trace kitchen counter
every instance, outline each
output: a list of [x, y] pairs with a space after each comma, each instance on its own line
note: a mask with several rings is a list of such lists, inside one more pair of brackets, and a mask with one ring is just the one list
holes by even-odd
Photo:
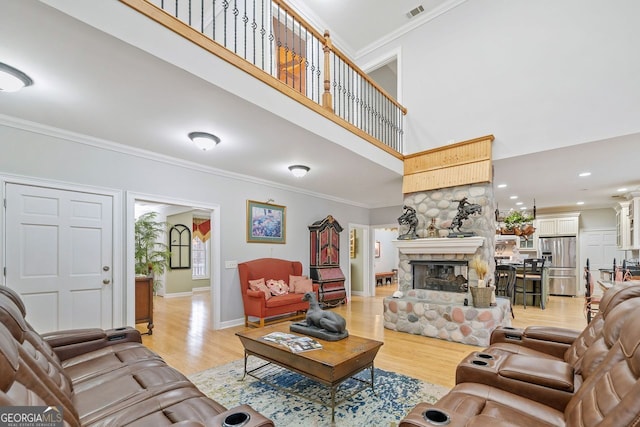
[[615, 285], [623, 283], [623, 284], [634, 285], [640, 285], [640, 280], [634, 280], [621, 282], [617, 281], [605, 280], [597, 280], [598, 284], [604, 292], [605, 291]]

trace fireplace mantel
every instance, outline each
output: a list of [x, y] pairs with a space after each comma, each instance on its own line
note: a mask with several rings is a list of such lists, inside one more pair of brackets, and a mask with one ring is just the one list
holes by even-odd
[[474, 237], [454, 238], [424, 238], [409, 240], [393, 240], [392, 242], [397, 249], [402, 253], [407, 254], [474, 254], [478, 248], [484, 244], [485, 238], [481, 236], [472, 236]]

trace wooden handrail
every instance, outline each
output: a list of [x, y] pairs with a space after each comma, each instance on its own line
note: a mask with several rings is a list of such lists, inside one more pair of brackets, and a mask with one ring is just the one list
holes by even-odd
[[321, 40], [325, 39], [324, 38], [323, 34], [318, 31], [312, 26], [303, 18], [289, 6], [281, 0], [271, 0], [272, 2], [277, 4], [283, 9], [290, 15], [296, 19], [308, 31], [314, 35], [317, 39]]
[[[396, 100], [386, 91], [380, 86], [371, 78], [365, 73], [345, 55], [338, 49], [332, 46], [333, 53], [337, 56], [354, 70], [364, 79], [391, 102], [402, 111], [405, 116], [408, 110], [403, 106]], [[324, 33], [328, 35], [328, 32]]]
[[148, 0], [118, 0], [122, 3], [157, 22], [172, 31], [240, 69], [250, 74], [288, 96], [369, 142], [377, 147], [399, 159], [403, 159], [403, 154], [354, 124], [333, 111], [331, 80], [330, 52], [333, 52], [376, 90], [396, 107], [406, 115], [407, 110], [396, 101], [333, 46], [328, 31], [323, 35], [316, 31], [301, 17], [281, 0], [270, 0], [280, 7], [282, 11], [293, 19], [300, 21], [298, 25], [306, 26], [305, 30], [315, 37], [322, 46], [324, 53], [324, 90], [321, 94], [321, 99], [315, 101], [301, 93], [296, 89], [234, 52], [230, 50], [214, 39], [202, 33], [181, 20], [155, 5]]

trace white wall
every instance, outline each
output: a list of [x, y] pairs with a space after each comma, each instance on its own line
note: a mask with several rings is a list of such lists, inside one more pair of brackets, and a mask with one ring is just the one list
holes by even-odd
[[[152, 159], [128, 154], [110, 149], [104, 149], [71, 140], [84, 141], [82, 136], [54, 137], [31, 131], [0, 125], [0, 138], [2, 149], [0, 160], [0, 175], [9, 174], [112, 189], [117, 191], [149, 194], [161, 197], [198, 201], [208, 204], [219, 204], [221, 213], [221, 266], [227, 260], [243, 261], [261, 257], [274, 257], [302, 261], [306, 275], [309, 271], [309, 225], [331, 213], [344, 228], [350, 222], [368, 225], [369, 211], [365, 209], [245, 180], [234, 179], [208, 172], [203, 168], [181, 166], [180, 162], [156, 157]], [[246, 244], [245, 216], [247, 199], [262, 201], [273, 199], [274, 203], [286, 206], [287, 219], [286, 244]], [[221, 269], [221, 283], [213, 285], [221, 287], [221, 322], [233, 322], [243, 317], [237, 269]], [[341, 235], [341, 266], [349, 267], [349, 235], [344, 231]], [[125, 256], [125, 247], [115, 247], [115, 256]], [[114, 272], [114, 277], [120, 274], [120, 283], [126, 282], [123, 272]], [[128, 218], [123, 221], [125, 231]], [[124, 212], [114, 214], [125, 216]]]
[[581, 211], [579, 219], [581, 232], [586, 230], [601, 229], [616, 229], [616, 211], [612, 208], [608, 208], [606, 209], [597, 209]]
[[369, 64], [401, 47], [401, 98], [409, 113], [406, 117], [405, 152], [410, 153], [442, 145], [452, 140], [459, 141], [494, 133], [493, 158], [498, 159], [611, 137], [640, 132], [640, 78], [640, 55], [635, 55], [640, 37], [640, 3], [636, 0], [620, 0], [613, 2], [593, 0], [537, 1], [519, 0], [475, 0], [465, 2], [439, 17], [357, 60], [357, 64]]

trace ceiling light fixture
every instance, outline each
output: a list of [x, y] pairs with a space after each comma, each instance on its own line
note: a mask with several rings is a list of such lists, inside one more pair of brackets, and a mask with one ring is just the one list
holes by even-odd
[[617, 192], [623, 192], [627, 191], [627, 188], [619, 188], [618, 187]]
[[579, 177], [586, 177], [591, 175], [591, 172], [583, 172], [579, 174]]
[[33, 80], [28, 75], [17, 69], [6, 64], [0, 62], [0, 91], [7, 92], [14, 92], [33, 84]]
[[579, 205], [583, 205], [586, 203], [583, 201], [579, 201], [575, 204]]
[[507, 186], [507, 184], [500, 184], [496, 187], [501, 188], [506, 188]]
[[209, 133], [203, 132], [192, 132], [187, 135], [200, 150], [207, 151], [213, 149], [216, 145], [220, 143], [220, 138], [215, 135]]
[[510, 199], [514, 200], [519, 198], [517, 197], [519, 196], [512, 195], [514, 196], [510, 196]]
[[310, 168], [306, 166], [302, 165], [292, 165], [287, 168], [291, 171], [291, 172], [296, 178], [300, 178], [304, 176], [309, 172]]

